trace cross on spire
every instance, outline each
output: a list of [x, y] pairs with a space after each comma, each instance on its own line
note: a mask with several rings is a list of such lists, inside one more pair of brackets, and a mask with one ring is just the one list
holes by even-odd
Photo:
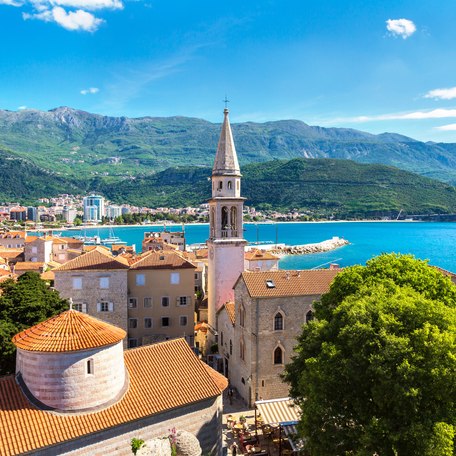
[[223, 101], [225, 104], [225, 109], [229, 108], [228, 107], [228, 103], [231, 101], [229, 99], [228, 101], [226, 94], [225, 97]]

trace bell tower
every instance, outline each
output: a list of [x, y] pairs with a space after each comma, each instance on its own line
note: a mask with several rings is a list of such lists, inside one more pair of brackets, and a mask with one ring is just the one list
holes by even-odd
[[225, 303], [234, 299], [233, 287], [240, 274], [244, 271], [244, 253], [246, 242], [243, 237], [243, 204], [245, 199], [241, 197], [241, 175], [229, 120], [229, 110], [224, 108], [224, 118], [212, 173], [212, 197], [209, 201], [210, 236], [207, 242], [209, 259], [208, 266], [208, 322], [211, 327], [216, 328], [216, 313]]

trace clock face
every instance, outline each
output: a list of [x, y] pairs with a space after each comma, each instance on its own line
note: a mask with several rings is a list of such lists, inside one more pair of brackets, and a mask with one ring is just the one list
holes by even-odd
[[209, 254], [211, 260], [212, 259], [214, 258], [214, 250], [212, 246], [209, 250]]

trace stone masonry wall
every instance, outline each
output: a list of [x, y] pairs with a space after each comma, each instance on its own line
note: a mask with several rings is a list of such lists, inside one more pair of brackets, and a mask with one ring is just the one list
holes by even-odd
[[140, 438], [144, 440], [169, 435], [169, 430], [174, 427], [178, 430], [185, 430], [194, 434], [198, 439], [203, 450], [203, 455], [217, 456], [221, 454], [222, 410], [222, 397], [220, 396], [190, 405], [132, 422], [83, 437], [70, 442], [66, 442], [46, 449], [36, 451], [30, 454], [38, 456], [47, 456], [51, 454], [57, 454], [75, 456], [132, 456], [130, 443], [132, 438]]
[[[123, 354], [122, 341], [114, 345], [96, 349], [73, 352], [59, 353], [49, 353], [35, 352], [17, 349], [17, 371], [21, 372], [23, 380], [33, 396], [46, 405], [59, 410], [80, 410], [100, 406], [114, 399], [121, 391], [125, 384], [125, 368]], [[87, 362], [90, 358], [93, 362], [91, 375], [87, 373]]]

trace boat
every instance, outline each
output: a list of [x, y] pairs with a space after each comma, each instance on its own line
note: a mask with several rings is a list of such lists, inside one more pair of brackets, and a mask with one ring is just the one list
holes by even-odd
[[110, 227], [109, 235], [107, 238], [101, 239], [101, 244], [105, 245], [109, 245], [116, 244], [116, 245], [123, 244], [127, 244], [126, 242], [122, 241], [120, 237], [114, 235], [113, 229], [111, 228]]

